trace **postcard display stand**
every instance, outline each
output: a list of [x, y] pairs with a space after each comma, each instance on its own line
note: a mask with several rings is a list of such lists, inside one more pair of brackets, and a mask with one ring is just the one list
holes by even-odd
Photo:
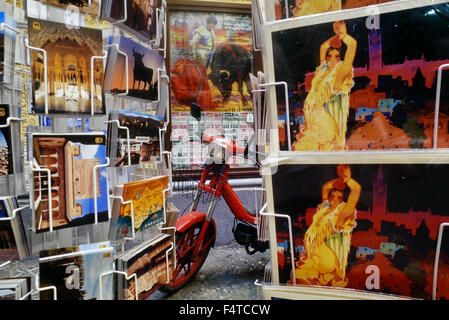
[[[298, 2], [267, 0], [252, 0], [255, 49], [262, 51], [264, 70], [253, 93], [258, 101], [266, 104], [268, 112], [259, 119], [268, 133], [261, 139], [266, 145], [267, 156], [262, 169], [267, 201], [258, 214], [262, 217], [259, 237], [270, 240], [271, 261], [266, 267], [263, 281], [256, 281], [261, 299], [447, 299], [449, 295], [446, 275], [448, 248], [447, 229], [449, 217], [447, 208], [442, 204], [448, 191], [445, 180], [449, 158], [447, 127], [449, 49], [447, 45], [447, 16], [449, 6], [446, 1], [417, 0], [359, 1], [306, 1]], [[409, 126], [413, 122], [417, 135]]]
[[[165, 68], [166, 46], [166, 2], [156, 0], [140, 2], [146, 8], [137, 8], [132, 0], [90, 1], [81, 6], [52, 0], [44, 1], [27, 0], [24, 4], [22, 19], [1, 22], [0, 31], [9, 37], [20, 39], [23, 57], [16, 63], [23, 64], [13, 81], [3, 81], [1, 89], [0, 122], [2, 141], [6, 140], [10, 156], [6, 159], [12, 170], [1, 176], [1, 198], [0, 223], [10, 222], [23, 217], [27, 224], [14, 224], [10, 233], [2, 236], [2, 242], [15, 238], [16, 257], [1, 248], [0, 275], [9, 270], [10, 279], [29, 278], [27, 290], [15, 291], [16, 299], [145, 299], [170, 279], [176, 263], [174, 253], [175, 227], [166, 225], [167, 199], [171, 193], [171, 152], [164, 149], [164, 136], [169, 123], [168, 92], [169, 80]], [[39, 126], [26, 126], [27, 149], [20, 151], [19, 130], [22, 83], [18, 81], [24, 73], [27, 79], [28, 113], [38, 117]], [[29, 205], [18, 206], [16, 197], [29, 193]], [[10, 281], [15, 287], [17, 282], [1, 277], [0, 288], [8, 288]], [[139, 31], [128, 19], [137, 19], [142, 22]], [[4, 70], [15, 70], [13, 65], [4, 63]], [[11, 129], [5, 138], [4, 129]], [[39, 256], [37, 267], [33, 264]]]

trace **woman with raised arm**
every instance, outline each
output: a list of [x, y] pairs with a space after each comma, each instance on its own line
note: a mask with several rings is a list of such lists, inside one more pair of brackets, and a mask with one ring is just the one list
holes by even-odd
[[[333, 25], [334, 36], [324, 42], [320, 47], [320, 64], [317, 68], [312, 83], [311, 88], [305, 100], [304, 107], [305, 128], [302, 133], [297, 136], [297, 140], [292, 144], [292, 150], [307, 151], [321, 151], [344, 150], [346, 146], [345, 143], [345, 137], [347, 129], [347, 120], [349, 113], [349, 92], [354, 84], [353, 77], [353, 66], [357, 45], [356, 40], [347, 33], [345, 21], [336, 21]], [[341, 57], [342, 49], [342, 44], [346, 44], [346, 51], [343, 61]]]
[[[352, 229], [356, 226], [356, 208], [361, 192], [361, 187], [351, 176], [351, 171], [349, 165], [340, 165], [337, 166], [337, 173], [339, 177], [324, 184], [322, 188], [322, 203], [318, 205], [317, 210], [313, 217], [312, 223], [305, 233], [304, 242], [305, 255], [303, 259], [297, 262], [294, 275], [295, 275], [297, 284], [318, 285], [322, 285], [340, 287], [345, 287], [348, 281], [346, 277], [346, 269], [350, 246]], [[343, 190], [347, 187], [351, 191], [348, 198], [345, 203]]]

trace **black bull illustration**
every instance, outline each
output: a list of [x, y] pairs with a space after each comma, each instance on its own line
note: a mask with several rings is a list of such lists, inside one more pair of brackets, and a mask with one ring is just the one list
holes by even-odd
[[133, 50], [133, 55], [135, 60], [134, 65], [133, 74], [134, 78], [133, 83], [133, 90], [134, 88], [136, 80], [137, 82], [137, 89], [140, 90], [140, 86], [141, 80], [144, 84], [143, 90], [146, 90], [145, 89], [148, 83], [148, 90], [152, 89], [151, 88], [151, 83], [153, 76], [153, 69], [150, 68], [145, 66], [142, 60], [142, 59], [145, 54], [146, 53], [140, 53], [134, 50], [134, 47]]
[[251, 56], [249, 51], [239, 45], [226, 43], [218, 46], [214, 52], [211, 64], [211, 73], [209, 74], [209, 78], [222, 94], [223, 99], [223, 103], [228, 102], [231, 94], [233, 82], [237, 82], [238, 86], [238, 90], [241, 96], [242, 103], [246, 105], [247, 103], [246, 99], [243, 94], [243, 82], [245, 82], [248, 92], [250, 89], [250, 79], [249, 74], [251, 71]]

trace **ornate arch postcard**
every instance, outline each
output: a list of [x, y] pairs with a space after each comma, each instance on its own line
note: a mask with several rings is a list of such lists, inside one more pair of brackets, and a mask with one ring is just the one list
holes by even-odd
[[[103, 59], [94, 58], [92, 66], [92, 56], [100, 57], [104, 55], [102, 44], [102, 30], [81, 27], [69, 28], [64, 24], [36, 19], [28, 19], [29, 46], [45, 50], [47, 58], [47, 92], [45, 92], [45, 67], [44, 52], [34, 49], [30, 50], [33, 100], [31, 109], [35, 113], [46, 113], [45, 100], [47, 94], [48, 113], [55, 114], [105, 114]], [[93, 105], [91, 99], [94, 99]]]

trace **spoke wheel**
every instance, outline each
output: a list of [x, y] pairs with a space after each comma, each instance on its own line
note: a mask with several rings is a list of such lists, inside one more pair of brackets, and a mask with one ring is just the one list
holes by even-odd
[[162, 291], [168, 293], [173, 293], [180, 289], [193, 280], [196, 275], [202, 266], [206, 258], [215, 239], [215, 231], [213, 225], [209, 223], [203, 242], [199, 251], [194, 258], [192, 257], [193, 251], [199, 236], [203, 222], [200, 222], [191, 226], [184, 232], [176, 232], [176, 267], [173, 272], [173, 277], [168, 284], [166, 284], [159, 289]]

